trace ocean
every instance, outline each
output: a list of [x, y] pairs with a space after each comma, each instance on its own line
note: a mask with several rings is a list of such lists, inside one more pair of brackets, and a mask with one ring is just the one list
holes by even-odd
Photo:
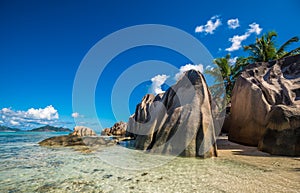
[[299, 192], [300, 188], [300, 178], [299, 171], [280, 170], [276, 170], [275, 166], [271, 168], [263, 167], [259, 167], [255, 165], [239, 161], [234, 158], [221, 157], [209, 159], [186, 158], [178, 157], [153, 155], [130, 149], [120, 146], [99, 147], [88, 153], [69, 147], [54, 148], [40, 147], [38, 142], [49, 137], [66, 134], [68, 133], [48, 132], [35, 133], [33, 132], [2, 132], [0, 135], [0, 192], [120, 192]]

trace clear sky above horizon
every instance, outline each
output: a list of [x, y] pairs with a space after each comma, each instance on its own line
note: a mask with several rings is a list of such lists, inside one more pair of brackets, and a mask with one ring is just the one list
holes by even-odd
[[[90, 117], [89, 112], [77, 112], [72, 109], [72, 94], [74, 78], [81, 62], [90, 49], [99, 41], [113, 32], [131, 26], [143, 24], [161, 24], [175, 27], [188, 33], [200, 41], [208, 50], [213, 57], [221, 57], [229, 53], [234, 57], [248, 55], [239, 46], [246, 45], [255, 41], [255, 37], [260, 36], [270, 30], [274, 30], [278, 33], [277, 44], [281, 44], [293, 36], [300, 36], [300, 2], [296, 0], [278, 1], [240, 1], [236, 0], [228, 1], [161, 1], [157, 0], [151, 1], [129, 0], [91, 1], [47, 0], [43, 1], [31, 0], [24, 1], [2, 0], [0, 6], [0, 125], [26, 129], [49, 124], [58, 126], [73, 127], [75, 123], [73, 117], [79, 119], [79, 123], [93, 128], [96, 117]], [[172, 64], [179, 69], [156, 79], [164, 82], [167, 78], [170, 84], [175, 82], [174, 75], [179, 72], [180, 67], [192, 63], [188, 59], [173, 51], [158, 47], [146, 46], [128, 50], [112, 60], [107, 66], [98, 81], [95, 97], [95, 107], [98, 115], [101, 119], [101, 127], [110, 127], [114, 122], [122, 120], [127, 122], [127, 115], [117, 119], [111, 109], [111, 94], [114, 83], [125, 69], [129, 68], [132, 64], [147, 60], [161, 60]], [[149, 79], [144, 81], [133, 90], [128, 106], [131, 114], [144, 93], [152, 92], [154, 82]], [[115, 45], [109, 45], [106, 50], [113, 49]], [[159, 71], [156, 75], [162, 75]], [[159, 86], [161, 82], [155, 82]], [[165, 90], [165, 84], [161, 88]]]

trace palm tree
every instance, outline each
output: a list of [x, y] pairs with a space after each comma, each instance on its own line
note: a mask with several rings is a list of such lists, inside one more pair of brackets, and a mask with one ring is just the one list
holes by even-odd
[[270, 31], [265, 34], [261, 37], [256, 39], [255, 43], [251, 44], [247, 46], [244, 46], [244, 50], [250, 52], [250, 56], [246, 59], [248, 63], [261, 62], [267, 62], [272, 60], [279, 59], [289, 56], [295, 55], [300, 53], [300, 47], [294, 49], [290, 51], [286, 51], [287, 47], [293, 43], [299, 41], [299, 37], [293, 37], [280, 46], [279, 49], [276, 48], [275, 39], [277, 37], [277, 33], [274, 31]]
[[206, 69], [205, 72], [206, 73], [214, 77], [215, 79], [215, 84], [212, 86], [210, 88], [212, 92], [213, 98], [217, 99], [222, 97], [223, 91], [224, 86], [225, 86], [226, 98], [226, 104], [230, 103], [231, 94], [234, 84], [242, 69], [242, 68], [246, 63], [245, 64], [245, 59], [241, 57], [236, 60], [235, 64], [230, 64], [230, 61], [231, 57], [228, 53], [225, 57], [217, 58], [212, 61], [219, 67], [217, 68]]

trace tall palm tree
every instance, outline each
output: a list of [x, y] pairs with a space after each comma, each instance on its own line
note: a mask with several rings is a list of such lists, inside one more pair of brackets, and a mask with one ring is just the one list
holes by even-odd
[[225, 57], [217, 58], [212, 61], [219, 67], [217, 68], [206, 69], [205, 72], [206, 73], [214, 77], [215, 79], [215, 84], [212, 86], [210, 88], [212, 92], [213, 98], [218, 99], [216, 98], [221, 98], [222, 93], [223, 95], [223, 89], [225, 85], [226, 99], [226, 104], [230, 103], [231, 93], [235, 82], [242, 69], [242, 67], [246, 64], [244, 58], [239, 57], [233, 66], [230, 62], [231, 57], [228, 53]]
[[247, 62], [251, 63], [258, 62], [267, 62], [272, 60], [279, 59], [289, 56], [299, 54], [300, 52], [300, 47], [294, 49], [290, 51], [286, 51], [287, 47], [293, 43], [298, 42], [300, 38], [296, 37], [293, 37], [287, 41], [277, 49], [276, 46], [275, 38], [277, 37], [277, 33], [274, 31], [270, 31], [265, 34], [261, 37], [256, 39], [255, 43], [251, 44], [247, 46], [244, 46], [244, 50], [250, 52], [250, 56], [247, 58]]

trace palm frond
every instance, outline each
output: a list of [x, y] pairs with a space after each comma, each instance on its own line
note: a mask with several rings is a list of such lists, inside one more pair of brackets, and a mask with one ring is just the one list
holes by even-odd
[[293, 37], [287, 41], [280, 47], [276, 53], [276, 55], [280, 57], [286, 54], [286, 51], [285, 51], [287, 47], [291, 44], [295, 42], [298, 42], [299, 40], [300, 39], [296, 36], [294, 37]]

